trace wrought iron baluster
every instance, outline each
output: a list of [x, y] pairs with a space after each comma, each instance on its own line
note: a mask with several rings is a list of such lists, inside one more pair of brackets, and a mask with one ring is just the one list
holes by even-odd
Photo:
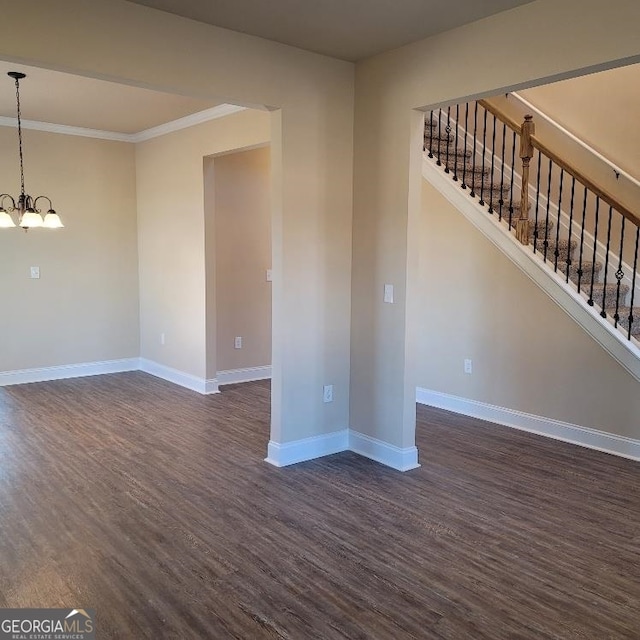
[[503, 123], [502, 141], [501, 160], [501, 174], [500, 187], [499, 210], [499, 219], [501, 222], [502, 218], [504, 201], [504, 177], [505, 157], [506, 135], [506, 124]]
[[[613, 208], [610, 205], [609, 210], [607, 232], [607, 240], [605, 258], [604, 283], [601, 310], [600, 315], [604, 318], [606, 318], [606, 299], [607, 285], [609, 261], [609, 252], [610, 248], [611, 232]], [[592, 266], [592, 280], [595, 273], [595, 260]]]
[[476, 100], [474, 111], [474, 120], [473, 141], [472, 164], [471, 187], [470, 196], [475, 198], [476, 164], [477, 138], [477, 125], [478, 107], [478, 103]]
[[430, 111], [429, 132], [429, 147], [428, 152], [429, 150], [428, 156], [429, 158], [433, 158], [433, 128], [433, 114], [434, 114], [433, 110]]
[[548, 237], [549, 219], [550, 215], [551, 193], [551, 186], [553, 163], [549, 158], [548, 184], [547, 191], [547, 204], [546, 208], [545, 229], [545, 234], [543, 246], [544, 246], [544, 255], [543, 259], [545, 263], [547, 261], [548, 243], [549, 245]]
[[449, 160], [449, 152], [451, 132], [451, 108], [449, 105], [447, 108], [447, 124], [445, 129], [446, 135], [446, 142], [445, 169], [445, 173], [450, 173]]
[[536, 191], [536, 203], [535, 212], [534, 235], [534, 246], [533, 253], [535, 254], [538, 248], [539, 230], [538, 224], [539, 222], [539, 207], [540, 193], [541, 171], [541, 161], [542, 159], [540, 150], [538, 153], [537, 168]]
[[442, 166], [441, 157], [441, 151], [442, 129], [442, 109], [438, 109], [438, 143], [437, 162], [437, 166]]
[[466, 156], [468, 127], [469, 105], [468, 101], [465, 106], [465, 118], [464, 139], [464, 143], [462, 151], [463, 171], [462, 183], [461, 186], [464, 191], [467, 187], [466, 180]]
[[511, 172], [510, 183], [510, 193], [509, 216], [509, 222], [508, 227], [510, 231], [512, 227], [512, 220], [514, 211], [513, 204], [514, 187], [515, 167], [516, 142], [517, 140], [515, 130], [513, 131], [512, 144]]
[[[554, 253], [554, 272], [557, 272], [558, 261], [559, 257], [559, 243], [560, 223], [563, 191], [564, 173], [564, 169], [561, 167], [559, 187], [559, 194], [557, 214], [556, 233], [556, 245]], [[568, 239], [567, 258], [569, 260], [570, 250], [570, 238]]]
[[485, 205], [484, 199], [485, 179], [485, 169], [486, 147], [487, 121], [487, 110], [483, 109], [484, 113], [483, 122], [483, 132], [482, 155], [482, 167], [481, 188], [479, 204], [483, 206]]
[[[571, 242], [572, 236], [573, 213], [574, 207], [574, 198], [575, 194], [576, 178], [572, 176], [571, 196], [570, 205], [569, 224], [569, 228], [568, 233], [569, 243]], [[573, 261], [570, 252], [567, 257], [566, 274], [566, 282], [569, 283], [570, 269]]]
[[615, 275], [617, 281], [616, 294], [616, 301], [614, 317], [615, 326], [617, 327], [620, 318], [619, 315], [620, 291], [621, 287], [621, 282], [625, 275], [622, 268], [623, 262], [623, 251], [626, 219], [622, 216], [620, 238], [618, 268]]
[[493, 115], [493, 131], [492, 136], [491, 159], [491, 166], [490, 177], [491, 185], [489, 208], [488, 210], [491, 215], [494, 211], [493, 203], [494, 195], [493, 191], [494, 189], [495, 159], [496, 128], [497, 120], [497, 116]]
[[577, 273], [578, 275], [577, 290], [579, 294], [581, 290], [582, 277], [583, 273], [583, 256], [584, 242], [585, 226], [586, 214], [588, 198], [588, 191], [585, 185], [584, 190], [584, 195], [582, 215], [581, 233], [580, 240], [579, 263]]
[[638, 254], [640, 239], [640, 227], [636, 227], [635, 251], [634, 256], [633, 272], [631, 290], [631, 295], [629, 315], [629, 323], [627, 336], [628, 340], [631, 340], [634, 316], [633, 318], [635, 291], [637, 271]]
[[590, 306], [594, 305], [593, 295], [594, 285], [594, 277], [593, 277], [596, 258], [599, 215], [600, 196], [596, 196], [595, 218], [594, 233], [593, 247], [592, 260], [593, 263], [592, 268], [592, 274], [589, 298], [587, 302]]
[[454, 155], [453, 166], [453, 172], [454, 170], [453, 180], [457, 182], [458, 180], [458, 176], [457, 172], [458, 166], [458, 149], [459, 115], [459, 104], [456, 104], [455, 136]]

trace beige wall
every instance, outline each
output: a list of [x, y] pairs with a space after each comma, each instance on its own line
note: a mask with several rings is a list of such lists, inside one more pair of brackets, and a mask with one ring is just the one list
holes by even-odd
[[[273, 270], [273, 321], [272, 440], [283, 442], [343, 429], [348, 425], [349, 347], [354, 73], [354, 65], [238, 33], [216, 28], [120, 0], [89, 2], [82, 0], [24, 0], [20, 2], [1, 1], [4, 36], [0, 41], [0, 58], [204, 98], [218, 99], [248, 106], [265, 105], [272, 109]], [[189, 205], [178, 207], [186, 221], [174, 235], [176, 262], [183, 267], [180, 285], [189, 290], [199, 289], [198, 300], [186, 300], [184, 312], [190, 319], [179, 329], [184, 338], [184, 355], [167, 344], [167, 363], [199, 376], [206, 375], [202, 341], [205, 333], [204, 268], [204, 230], [201, 222], [189, 227], [193, 211]], [[159, 289], [168, 284], [152, 273], [155, 262], [142, 257], [141, 276], [149, 279], [157, 301], [166, 296], [167, 304], [157, 303], [162, 317], [179, 285], [172, 280], [165, 295]], [[158, 328], [143, 308], [143, 354], [164, 358], [157, 341]], [[158, 256], [167, 243], [153, 235], [141, 239], [141, 250], [151, 249]], [[335, 384], [334, 403], [322, 403], [322, 384]], [[153, 211], [141, 211], [145, 228]], [[165, 251], [163, 261], [172, 259], [172, 251]], [[24, 25], [29, 25], [29, 38], [24, 38]], [[202, 183], [202, 159], [198, 171]], [[178, 302], [184, 294], [177, 290]]]
[[[217, 344], [215, 365], [218, 371], [257, 367], [271, 364], [271, 283], [266, 280], [266, 272], [271, 266], [270, 153], [268, 146], [257, 149], [205, 158], [205, 206], [208, 225], [213, 222], [215, 230], [215, 280]], [[236, 336], [242, 337], [242, 349], [236, 349], [233, 342]]]
[[[18, 229], [0, 229], [0, 337], [0, 372], [137, 357], [139, 349], [135, 179], [134, 151], [132, 145], [28, 130], [23, 132], [25, 149], [26, 187], [34, 195], [47, 194], [67, 226], [61, 230], [34, 229], [26, 233]], [[17, 151], [17, 133], [14, 127], [0, 127], [0, 189], [17, 196], [20, 188]], [[29, 279], [30, 266], [40, 266], [40, 280]]]
[[[640, 411], [640, 384], [520, 270], [474, 227], [425, 179], [423, 187], [420, 245], [420, 327], [417, 386], [629, 437], [639, 437], [637, 415]], [[463, 374], [464, 358], [473, 360], [473, 375]]]
[[635, 177], [640, 177], [640, 133], [636, 125], [640, 104], [640, 65], [636, 64], [529, 89], [522, 91], [520, 95], [535, 106]]
[[[457, 102], [468, 97], [494, 95], [508, 88], [521, 88], [577, 74], [580, 69], [614, 67], [617, 61], [640, 56], [640, 45], [635, 26], [640, 19], [640, 5], [634, 0], [625, 0], [604, 4], [595, 0], [541, 0], [359, 63], [356, 68], [353, 296], [351, 366], [351, 427], [402, 447], [413, 445], [415, 429], [414, 391], [420, 365], [417, 356], [422, 328], [417, 301], [420, 295], [417, 240], [421, 198], [416, 193], [420, 179], [420, 163], [415, 159], [423, 140], [411, 109]], [[396, 305], [383, 305], [382, 292], [384, 282], [396, 284]], [[532, 35], [530, 43], [522, 36], [524, 24]]]
[[[207, 259], [211, 266], [215, 259], [215, 235], [212, 229], [205, 237], [203, 158], [212, 154], [269, 142], [269, 114], [253, 110], [247, 110], [237, 114], [214, 120], [141, 143], [136, 146], [136, 162], [140, 274], [141, 357], [201, 378], [214, 378], [216, 369], [215, 339], [216, 331], [215, 269], [206, 269]], [[208, 369], [207, 358], [213, 359]], [[164, 333], [165, 343], [160, 342]], [[208, 276], [212, 279], [207, 287]]]
[[[353, 65], [183, 19], [118, 0], [104, 2], [27, 0], [2, 3], [3, 27], [0, 57], [187, 94], [276, 108], [272, 113], [273, 331], [274, 337], [272, 439], [283, 442], [342, 429], [349, 424], [358, 430], [401, 446], [413, 445], [415, 428], [413, 395], [418, 372], [419, 304], [420, 125], [413, 109], [568, 77], [583, 69], [603, 68], [640, 55], [637, 25], [640, 21], [640, 4], [635, 0], [619, 0], [605, 4], [596, 0], [541, 0], [359, 63], [356, 68], [355, 155], [353, 146], [354, 116]], [[205, 372], [204, 357], [198, 357], [204, 332], [204, 301], [185, 309], [193, 314], [194, 344], [186, 344], [188, 362], [177, 352], [170, 359], [200, 376]], [[192, 255], [184, 286], [192, 286], [204, 269], [202, 227], [179, 231], [177, 252]], [[396, 284], [396, 305], [382, 305], [382, 284]], [[326, 382], [335, 384], [334, 403], [323, 405], [321, 388]], [[537, 36], [528, 42], [522, 37], [523, 23]], [[351, 213], [353, 193], [353, 273]], [[23, 25], [28, 24], [30, 37], [24, 38]]]

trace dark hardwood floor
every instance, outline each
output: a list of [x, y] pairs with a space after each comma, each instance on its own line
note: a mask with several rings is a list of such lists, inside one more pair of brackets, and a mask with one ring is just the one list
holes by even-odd
[[477, 640], [640, 639], [640, 464], [433, 409], [419, 407], [418, 443], [423, 467], [403, 475], [349, 452], [279, 470], [263, 462], [268, 438], [269, 388], [265, 382], [234, 386], [217, 396], [202, 397], [139, 372], [0, 389], [0, 607], [81, 607], [97, 609], [98, 638], [145, 639], [406, 639], [411, 638]]

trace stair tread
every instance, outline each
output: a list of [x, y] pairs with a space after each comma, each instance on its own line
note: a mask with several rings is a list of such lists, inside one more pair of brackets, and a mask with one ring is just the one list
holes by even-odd
[[[607, 282], [606, 284], [603, 282], [593, 282], [593, 288], [594, 296], [596, 292], [602, 292], [606, 286], [607, 291], [611, 291], [616, 292], [618, 288], [618, 282]], [[622, 295], [622, 292], [629, 293], [630, 288], [628, 284], [620, 284], [620, 295]]]

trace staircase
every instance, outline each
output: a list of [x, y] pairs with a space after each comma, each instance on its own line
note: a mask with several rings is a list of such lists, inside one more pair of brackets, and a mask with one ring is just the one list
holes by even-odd
[[[529, 115], [521, 126], [483, 100], [430, 112], [425, 121], [424, 147], [427, 157], [447, 174], [499, 224], [504, 226], [518, 238], [525, 249], [538, 256], [549, 271], [554, 273], [583, 298], [601, 322], [612, 324], [621, 339], [638, 346], [640, 338], [640, 312], [633, 304], [640, 281], [637, 277], [640, 221], [613, 197], [595, 186], [576, 169], [560, 159], [535, 138], [535, 128]], [[517, 168], [518, 158], [522, 160], [522, 171]]]

